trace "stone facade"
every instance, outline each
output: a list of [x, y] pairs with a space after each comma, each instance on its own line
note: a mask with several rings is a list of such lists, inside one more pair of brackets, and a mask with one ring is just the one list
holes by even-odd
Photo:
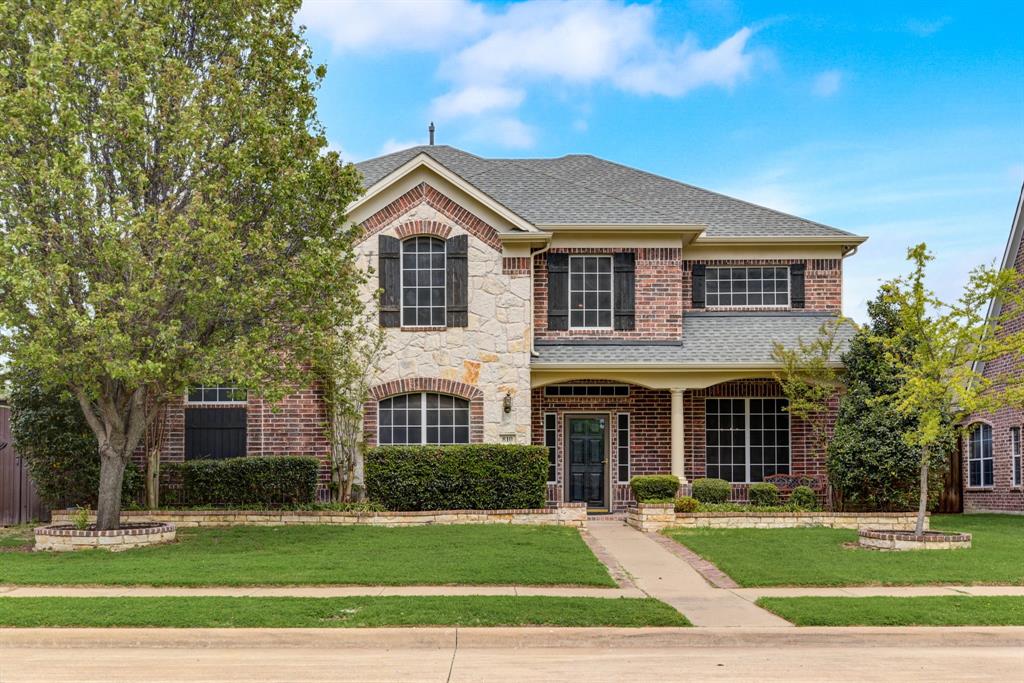
[[858, 543], [862, 547], [886, 551], [948, 550], [971, 548], [972, 542], [972, 534], [949, 534], [938, 532], [927, 532], [920, 536], [910, 531], [894, 532], [880, 531], [876, 529], [860, 529]]
[[61, 552], [94, 549], [101, 549], [113, 552], [118, 552], [135, 548], [164, 543], [173, 542], [176, 537], [176, 525], [169, 523], [159, 523], [155, 520], [136, 521], [125, 525], [121, 529], [105, 531], [87, 530], [80, 530], [67, 523], [70, 519], [70, 513], [54, 513], [52, 526], [35, 528], [35, 550]]
[[[1020, 427], [1024, 441], [1024, 406], [1004, 408], [992, 414], [977, 413], [971, 416], [969, 423], [985, 422], [992, 427], [993, 446], [993, 487], [971, 487], [969, 477], [969, 439], [963, 439], [961, 460], [964, 491], [964, 511], [992, 511], [1024, 513], [1024, 486], [1014, 485], [1010, 433], [1011, 427]], [[986, 364], [983, 374], [990, 379], [1011, 376], [1020, 379], [1024, 376], [1024, 360], [1004, 357]], [[1024, 330], [1024, 311], [1018, 311], [1005, 325], [1001, 334], [1020, 333]], [[1013, 266], [1018, 273], [1024, 275], [1024, 242], [1013, 258]]]
[[[285, 511], [221, 510], [167, 510], [122, 512], [123, 523], [168, 523], [173, 537], [173, 527], [220, 527], [227, 526], [350, 525], [387, 527], [465, 524], [496, 524], [585, 527], [587, 511], [584, 503], [571, 503], [549, 508], [535, 509], [422, 511], [394, 512]], [[72, 514], [64, 510], [52, 511], [53, 524], [69, 522]]]
[[[913, 530], [916, 525], [916, 514], [911, 512], [901, 513], [845, 513], [818, 511], [769, 513], [711, 512], [675, 513], [671, 505], [641, 503], [627, 511], [627, 524], [649, 533], [668, 527], [697, 528], [753, 528], [766, 529], [820, 527], [843, 529], [876, 529]], [[930, 521], [926, 518], [926, 530]]]
[[[424, 183], [409, 191], [362, 223], [368, 236], [356, 247], [361, 267], [376, 268], [379, 234], [403, 238], [415, 234], [433, 234], [443, 238], [466, 233], [469, 237], [469, 302], [467, 327], [411, 328], [386, 328], [385, 349], [374, 393], [374, 401], [409, 390], [393, 383], [406, 380], [418, 386], [436, 385], [437, 381], [451, 383], [449, 393], [468, 399], [467, 392], [475, 394], [477, 423], [470, 422], [477, 441], [529, 443], [530, 407], [530, 304], [529, 271], [519, 259], [505, 257], [496, 231], [470, 212]], [[376, 443], [375, 401], [367, 410], [364, 424], [368, 443]], [[379, 283], [373, 277], [363, 293], [371, 301]], [[512, 397], [512, 413], [504, 413], [503, 400], [507, 393]]]

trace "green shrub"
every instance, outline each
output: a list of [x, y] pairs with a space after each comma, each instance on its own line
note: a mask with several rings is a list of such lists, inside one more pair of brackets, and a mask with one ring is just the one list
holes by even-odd
[[700, 502], [695, 498], [687, 496], [683, 496], [675, 499], [674, 504], [674, 510], [678, 513], [688, 513], [697, 511], [698, 507], [700, 506]]
[[780, 499], [779, 494], [779, 489], [775, 484], [762, 482], [751, 484], [748, 491], [749, 500], [752, 505], [767, 506], [771, 506], [779, 504]]
[[674, 475], [661, 474], [657, 475], [648, 475], [634, 476], [629, 482], [635, 498], [639, 502], [648, 502], [654, 499], [674, 499], [678, 492], [679, 486], [679, 478]]
[[369, 498], [391, 510], [509, 509], [542, 508], [546, 506], [548, 457], [544, 446], [486, 444], [445, 446], [385, 446], [368, 449], [365, 459], [365, 482]]
[[711, 478], [701, 478], [693, 481], [692, 486], [692, 496], [702, 503], [723, 503], [727, 501], [731, 492], [731, 486], [726, 480]]
[[778, 505], [755, 505], [743, 503], [726, 502], [724, 503], [701, 503], [697, 511], [700, 512], [726, 512], [759, 513], [796, 512], [801, 510], [795, 506], [789, 503]]
[[803, 510], [814, 510], [818, 508], [818, 499], [813, 489], [807, 486], [797, 486], [791, 493], [788, 502], [793, 505]]
[[161, 484], [169, 489], [161, 496], [170, 505], [196, 506], [208, 505], [229, 507], [248, 506], [282, 506], [314, 503], [320, 461], [314, 457], [282, 456], [232, 458], [220, 460], [192, 460], [181, 463], [164, 463], [161, 468]]
[[[40, 498], [52, 508], [83, 507], [95, 510], [98, 498], [100, 463], [96, 436], [88, 426], [77, 401], [66, 390], [45, 388], [34, 373], [16, 369], [10, 375], [11, 432], [18, 454], [26, 463]], [[122, 489], [122, 501], [126, 508], [143, 498], [144, 477], [138, 466], [130, 461], [125, 470]]]

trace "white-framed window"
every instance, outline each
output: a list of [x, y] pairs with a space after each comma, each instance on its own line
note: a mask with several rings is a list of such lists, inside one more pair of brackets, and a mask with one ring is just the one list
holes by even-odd
[[247, 400], [247, 393], [246, 389], [232, 386], [195, 386], [188, 389], [186, 398], [188, 403], [233, 403], [244, 404]]
[[628, 483], [630, 479], [630, 425], [629, 427], [630, 415], [627, 413], [618, 413], [616, 426], [617, 432], [617, 478], [619, 483]]
[[613, 269], [611, 256], [586, 255], [588, 256], [570, 256], [569, 261], [569, 302], [570, 328], [597, 329], [611, 329], [613, 312]]
[[994, 469], [992, 435], [992, 427], [984, 423], [979, 423], [971, 430], [969, 437], [968, 472], [968, 487], [991, 487], [994, 483]]
[[718, 266], [705, 268], [705, 288], [706, 306], [711, 307], [789, 307], [790, 279], [789, 268], [785, 266]]
[[545, 396], [552, 397], [594, 397], [629, 396], [629, 385], [601, 384], [557, 384], [545, 386]]
[[557, 480], [557, 415], [554, 413], [544, 413], [544, 443], [547, 449], [548, 457], [548, 472], [547, 479], [548, 483], [555, 483]]
[[403, 327], [430, 327], [446, 325], [446, 244], [444, 240], [426, 235], [410, 237], [402, 242], [402, 302], [401, 323]]
[[1012, 471], [1012, 485], [1016, 487], [1020, 487], [1024, 481], [1022, 481], [1022, 454], [1021, 433], [1021, 427], [1017, 426], [1010, 428], [1011, 465]]
[[470, 415], [469, 401], [451, 395], [426, 392], [395, 395], [378, 402], [378, 445], [398, 444], [466, 444], [470, 442]]
[[790, 470], [790, 417], [787, 411], [788, 401], [783, 398], [710, 398], [705, 400], [705, 448], [706, 476], [737, 483], [750, 483], [763, 481], [764, 477], [775, 474], [788, 474]]

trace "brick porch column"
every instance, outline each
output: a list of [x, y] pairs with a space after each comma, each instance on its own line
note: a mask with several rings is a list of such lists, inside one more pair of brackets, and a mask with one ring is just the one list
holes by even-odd
[[675, 388], [670, 389], [671, 395], [671, 473], [679, 478], [681, 484], [686, 482], [684, 471], [684, 423], [683, 400], [683, 389]]

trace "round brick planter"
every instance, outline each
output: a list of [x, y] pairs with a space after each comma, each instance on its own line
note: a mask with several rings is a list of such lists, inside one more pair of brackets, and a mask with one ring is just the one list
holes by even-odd
[[967, 533], [945, 533], [934, 531], [927, 531], [919, 536], [912, 531], [874, 530], [859, 530], [859, 545], [863, 547], [881, 550], [897, 551], [914, 550], [947, 550], [971, 547], [972, 535]]
[[168, 523], [129, 523], [116, 530], [97, 531], [93, 525], [83, 530], [69, 524], [61, 524], [35, 528], [35, 550], [58, 552], [98, 548], [114, 552], [174, 541], [176, 534], [175, 525]]

